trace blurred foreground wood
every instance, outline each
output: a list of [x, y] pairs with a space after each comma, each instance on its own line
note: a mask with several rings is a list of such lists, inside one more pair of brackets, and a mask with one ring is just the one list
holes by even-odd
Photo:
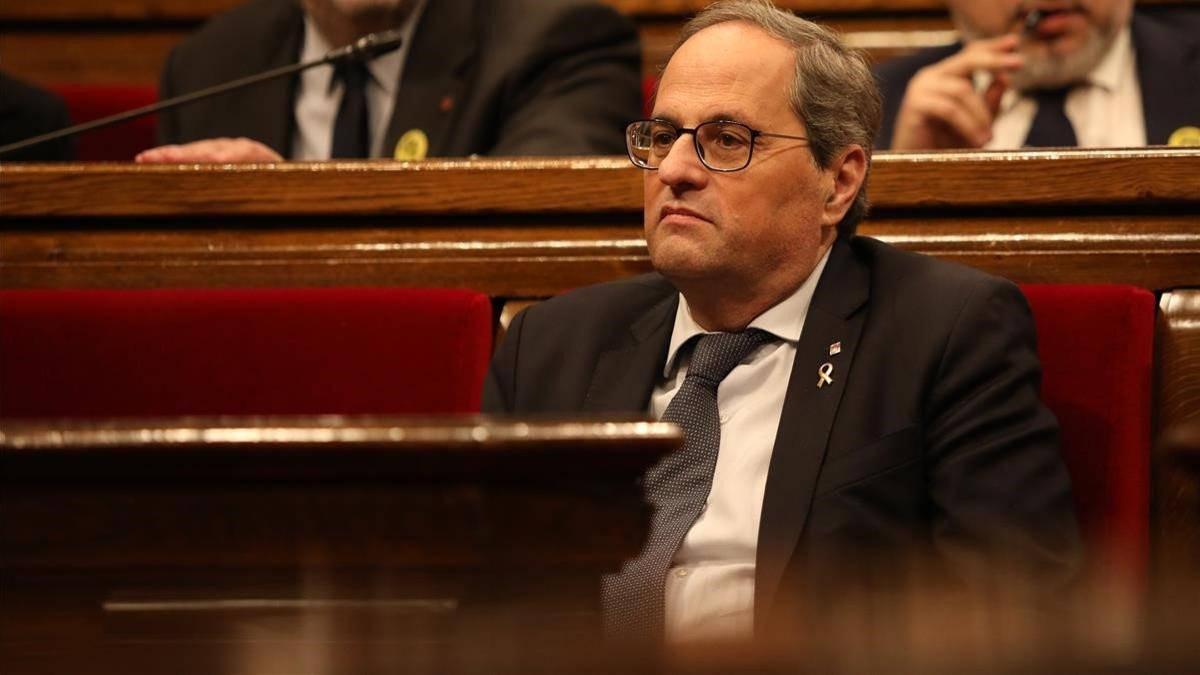
[[0, 428], [0, 588], [0, 672], [16, 673], [212, 673], [447, 672], [485, 672], [489, 662], [547, 667], [578, 655], [562, 647], [597, 644], [599, 578], [639, 550], [649, 520], [636, 480], [655, 459], [677, 445], [680, 436], [670, 425], [646, 422], [439, 420], [325, 417], [87, 422], [5, 422]]
[[[1031, 611], [1031, 599], [1017, 592], [965, 597], [900, 576], [884, 595], [849, 586], [831, 603], [805, 606], [803, 623], [772, 626], [754, 641], [676, 645], [662, 653], [605, 644], [598, 631], [597, 580], [640, 546], [647, 519], [633, 476], [680, 441], [670, 426], [647, 422], [444, 420], [377, 418], [250, 419], [5, 423], [0, 429], [0, 587], [0, 672], [22, 675], [48, 673], [314, 674], [355, 673], [936, 673], [1189, 672], [1200, 659], [1193, 633], [1200, 611], [1196, 569], [1173, 570], [1149, 607], [1134, 607], [1103, 589], [1080, 588], [1046, 611]], [[1191, 471], [1200, 471], [1194, 426], [1170, 437]]]

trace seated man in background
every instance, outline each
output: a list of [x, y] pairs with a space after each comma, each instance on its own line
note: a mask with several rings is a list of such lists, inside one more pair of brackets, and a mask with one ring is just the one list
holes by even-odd
[[886, 109], [877, 147], [901, 150], [964, 148], [1007, 149], [1044, 146], [1127, 147], [1164, 144], [1187, 145], [1200, 144], [1200, 50], [1200, 9], [1186, 8], [1158, 17], [1134, 10], [1132, 0], [947, 0], [951, 16], [966, 42], [885, 62], [876, 68]]
[[[0, 146], [21, 141], [66, 127], [71, 124], [66, 104], [60, 96], [29, 83], [0, 72]], [[76, 142], [74, 138], [66, 138], [50, 143], [46, 143], [3, 156], [2, 161], [41, 161], [72, 160], [76, 159]]]
[[821, 593], [837, 598], [844, 585], [899, 583], [918, 559], [922, 573], [957, 587], [985, 586], [1002, 577], [1041, 590], [1059, 586], [1074, 573], [1080, 550], [1068, 476], [1058, 450], [1056, 419], [1039, 401], [1040, 371], [1030, 310], [1014, 284], [969, 268], [898, 250], [854, 233], [867, 208], [865, 187], [880, 110], [879, 94], [866, 63], [830, 32], [761, 1], [714, 3], [685, 27], [660, 81], [651, 119], [629, 124], [626, 137], [629, 158], [644, 171], [644, 228], [654, 274], [573, 291], [532, 307], [515, 318], [493, 360], [484, 391], [484, 410], [493, 413], [644, 413], [682, 426], [686, 444], [649, 471], [643, 487], [655, 510], [644, 551], [603, 583], [606, 625], [615, 635], [645, 639], [739, 638], [787, 622], [794, 611], [822, 611]]
[[429, 156], [618, 154], [623, 150], [619, 128], [641, 110], [639, 43], [632, 25], [612, 10], [589, 0], [254, 0], [217, 17], [172, 52], [163, 71], [161, 98], [174, 96], [288, 64], [315, 59], [370, 32], [401, 28], [405, 39], [400, 49], [346, 68], [321, 67], [184, 106], [159, 115], [160, 141], [170, 145], [143, 152], [137, 160], [148, 162], [315, 160], [356, 157], [419, 159]]

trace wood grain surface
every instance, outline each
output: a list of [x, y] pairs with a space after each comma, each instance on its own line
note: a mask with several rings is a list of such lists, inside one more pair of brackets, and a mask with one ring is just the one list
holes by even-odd
[[[648, 271], [649, 262], [641, 232], [641, 174], [621, 158], [582, 158], [570, 160], [371, 162], [261, 166], [0, 165], [0, 287], [88, 287], [378, 285], [472, 287], [497, 298], [544, 297], [575, 287]], [[875, 210], [860, 231], [901, 246], [973, 265], [1022, 282], [1127, 283], [1160, 290], [1200, 285], [1200, 150], [1141, 150], [1104, 152], [879, 154], [870, 181]]]
[[[641, 211], [641, 172], [623, 158], [580, 157], [561, 159], [489, 159], [413, 162], [373, 161], [222, 165], [56, 164], [0, 164], [0, 181], [5, 192], [0, 217], [6, 222], [24, 216], [46, 217], [255, 215], [262, 216], [492, 213], [496, 214], [627, 213]], [[918, 209], [1135, 207], [1142, 212], [1168, 207], [1200, 207], [1200, 149], [1158, 148], [1153, 149], [981, 152], [876, 153], [868, 191], [878, 214]]]
[[1159, 399], [1157, 403], [1158, 418], [1157, 423], [1160, 431], [1200, 422], [1200, 287], [1166, 292], [1160, 299], [1160, 312], [1156, 360], [1158, 367]]
[[0, 521], [0, 670], [6, 673], [469, 673], [502, 672], [487, 664], [516, 656], [534, 672], [577, 672], [574, 668], [548, 666], [558, 640], [576, 650], [597, 644], [599, 579], [639, 550], [650, 518], [637, 479], [649, 464], [679, 445], [680, 435], [672, 426], [642, 421], [349, 418], [315, 418], [2, 423], [0, 427], [0, 490], [4, 495], [4, 516]]

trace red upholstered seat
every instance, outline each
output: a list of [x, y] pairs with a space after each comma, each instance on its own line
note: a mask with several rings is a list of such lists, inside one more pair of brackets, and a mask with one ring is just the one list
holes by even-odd
[[1086, 552], [1085, 571], [1094, 579], [1128, 583], [1134, 591], [1145, 585], [1149, 553], [1149, 476], [1155, 299], [1147, 290], [1125, 286], [1023, 285], [1035, 318], [1044, 373], [1042, 396], [1060, 421], [1064, 456], [1073, 482], [1074, 496]]
[[[151, 104], [157, 100], [156, 87], [149, 86], [110, 84], [58, 84], [50, 89], [64, 98], [73, 124], [79, 124]], [[138, 152], [157, 145], [156, 136], [157, 128], [156, 117], [152, 115], [86, 133], [79, 137], [79, 159], [86, 161], [131, 161]]]
[[0, 417], [79, 417], [286, 414], [418, 414], [478, 412], [481, 385], [492, 349], [492, 310], [487, 296], [471, 291], [364, 288], [328, 289], [145, 290], [0, 290]]

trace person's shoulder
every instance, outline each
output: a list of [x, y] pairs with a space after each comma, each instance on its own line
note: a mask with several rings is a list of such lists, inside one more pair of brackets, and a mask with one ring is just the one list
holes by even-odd
[[526, 40], [537, 40], [539, 44], [586, 42], [590, 36], [610, 36], [617, 35], [636, 40], [636, 30], [632, 22], [609, 5], [593, 0], [507, 0], [506, 2], [488, 3], [487, 10], [491, 15], [487, 25], [492, 32], [504, 38], [506, 44], [521, 44]]
[[40, 117], [51, 117], [56, 119], [66, 117], [67, 107], [61, 96], [22, 80], [0, 72], [0, 104], [0, 110], [18, 110], [24, 113], [32, 113]]
[[174, 52], [178, 59], [200, 59], [213, 64], [223, 64], [243, 70], [246, 59], [253, 60], [255, 53], [270, 54], [303, 27], [303, 13], [297, 0], [249, 0], [214, 17], [177, 46]]
[[1189, 7], [1163, 7], [1135, 9], [1131, 22], [1135, 51], [1153, 51], [1166, 50], [1176, 53], [1180, 60], [1195, 61], [1200, 53], [1200, 9]]
[[[20, 141], [69, 126], [71, 122], [67, 105], [60, 95], [0, 72], [0, 145]], [[51, 161], [76, 159], [75, 140], [68, 138], [31, 147], [6, 156], [9, 161]]]
[[544, 317], [560, 318], [565, 315], [580, 315], [586, 321], [614, 321], [639, 314], [678, 292], [664, 277], [656, 273], [649, 273], [634, 277], [577, 288], [539, 303], [531, 308], [531, 312]]
[[872, 69], [881, 87], [905, 85], [919, 70], [942, 60], [956, 53], [962, 49], [961, 42], [949, 45], [923, 48], [913, 53], [888, 59], [876, 65]]

